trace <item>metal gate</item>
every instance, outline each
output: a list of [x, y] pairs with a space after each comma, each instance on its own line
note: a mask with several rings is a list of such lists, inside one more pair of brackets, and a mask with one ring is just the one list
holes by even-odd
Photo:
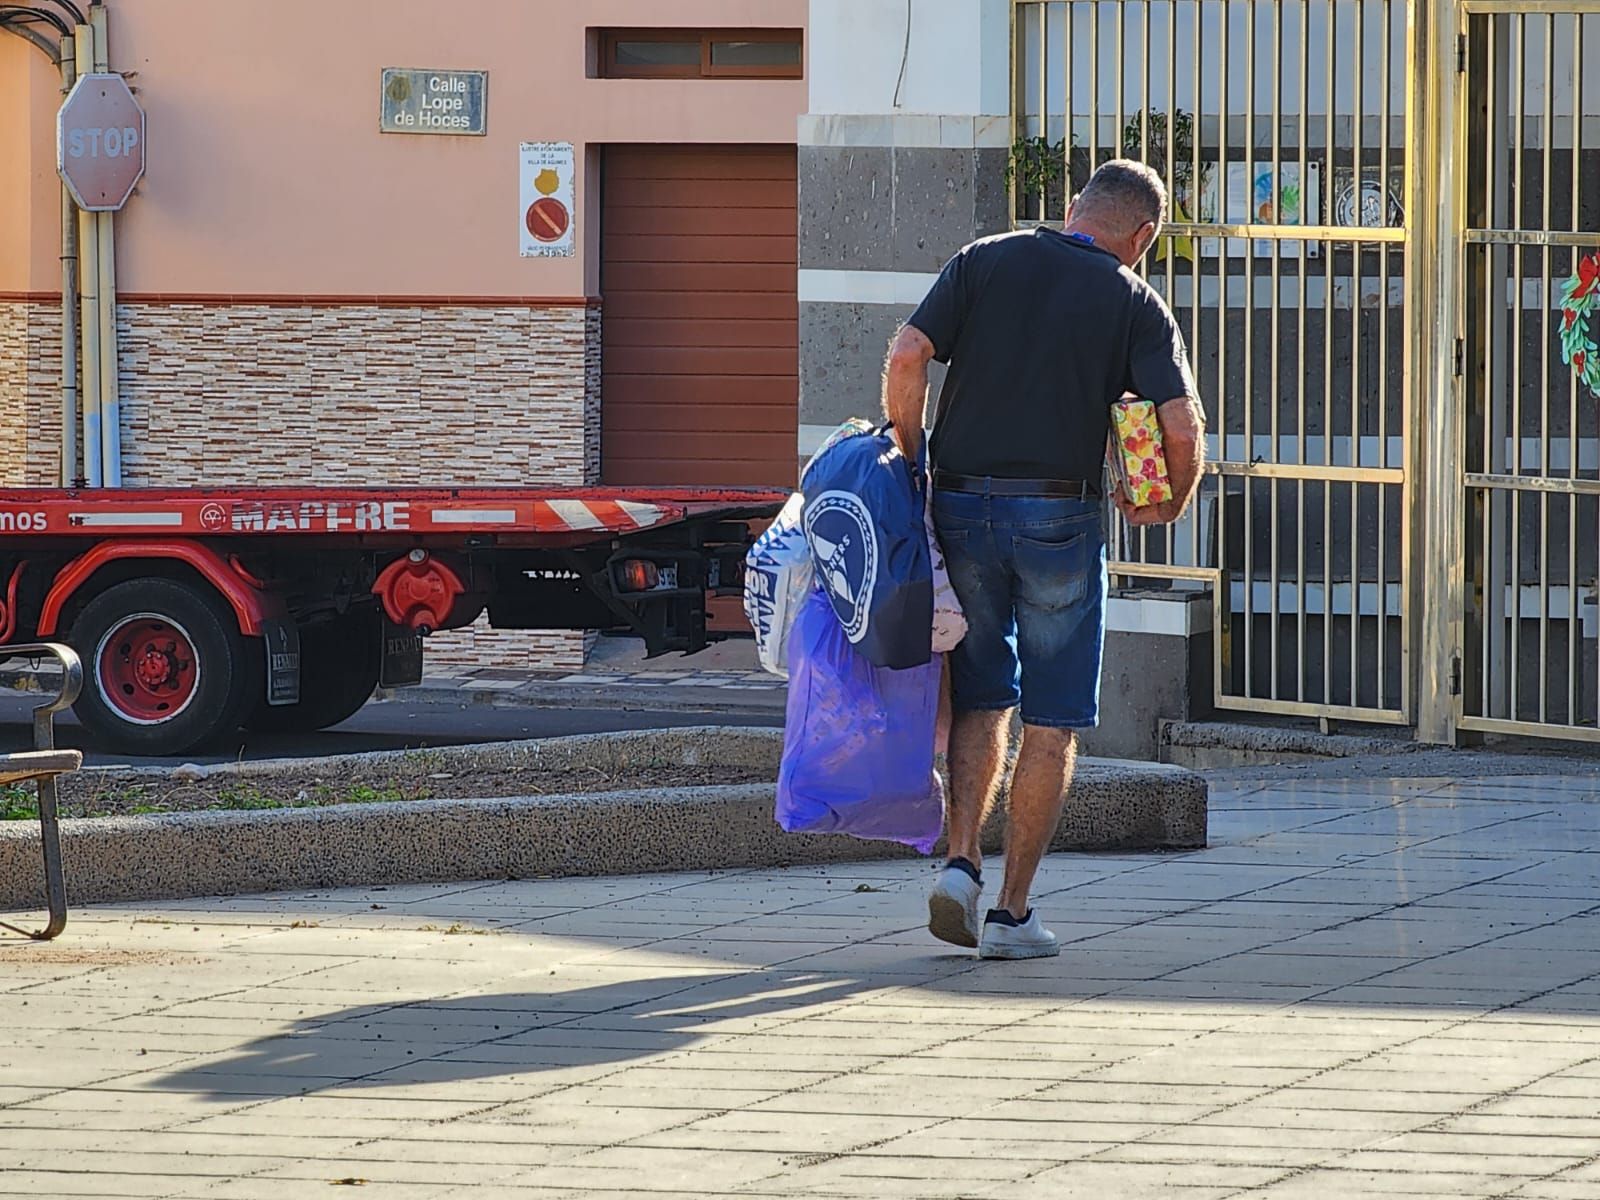
[[1407, 724], [1413, 715], [1412, 426], [1417, 328], [1408, 243], [1413, 37], [1406, 0], [1026, 0], [1015, 4], [1012, 184], [1018, 223], [1061, 219], [1066, 201], [1099, 163], [1119, 155], [1144, 160], [1164, 176], [1173, 202], [1172, 221], [1143, 267], [1185, 329], [1209, 421], [1209, 470], [1196, 506], [1179, 526], [1157, 532], [1121, 530], [1113, 571], [1126, 582], [1212, 590], [1217, 704], [1224, 708]]
[[1467, 1], [1460, 6], [1456, 154], [1463, 166], [1455, 203], [1461, 219], [1461, 375], [1458, 396], [1464, 413], [1465, 583], [1461, 642], [1465, 677], [1462, 729], [1596, 739], [1600, 644], [1596, 636], [1597, 519], [1600, 515], [1600, 463], [1596, 409], [1600, 393], [1600, 277], [1600, 192], [1595, 175], [1600, 138], [1584, 106], [1600, 104], [1600, 69], [1584, 63], [1584, 45], [1600, 46], [1600, 4]]

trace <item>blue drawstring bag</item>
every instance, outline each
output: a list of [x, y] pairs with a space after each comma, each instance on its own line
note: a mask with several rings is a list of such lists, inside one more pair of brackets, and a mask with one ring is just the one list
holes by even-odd
[[777, 790], [776, 821], [788, 832], [849, 834], [859, 838], [897, 841], [928, 854], [940, 837], [943, 821], [943, 792], [932, 765], [942, 666], [938, 657], [904, 671], [874, 666], [851, 646], [827, 596], [816, 589], [801, 606], [789, 635], [789, 685], [784, 748]]
[[820, 452], [807, 468], [802, 482], [804, 531], [812, 553], [817, 582], [830, 601], [849, 643], [874, 666], [902, 669], [921, 666], [931, 659], [934, 604], [933, 572], [924, 517], [923, 472], [905, 458], [885, 429], [840, 438]]

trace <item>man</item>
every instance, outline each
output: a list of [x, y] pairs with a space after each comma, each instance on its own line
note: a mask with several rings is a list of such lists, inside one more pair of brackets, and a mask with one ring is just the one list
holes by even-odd
[[[1131, 270], [1157, 238], [1167, 199], [1160, 177], [1142, 164], [1120, 160], [1103, 164], [1070, 207], [1063, 231], [1040, 228], [979, 240], [956, 255], [890, 346], [883, 403], [903, 452], [915, 457], [921, 446], [929, 360], [950, 364], [935, 414], [931, 444], [935, 524], [970, 631], [951, 659], [954, 718], [950, 748], [949, 859], [929, 898], [929, 929], [935, 936], [995, 959], [1056, 955], [1059, 943], [1028, 904], [1034, 874], [1057, 826], [1076, 757], [1076, 730], [1097, 724], [1106, 580], [1099, 500], [1111, 405], [1129, 393], [1156, 401], [1174, 497], [1140, 509], [1116, 496], [1118, 507], [1133, 526], [1171, 523], [1183, 514], [1201, 477], [1204, 419], [1180, 330], [1162, 299]], [[980, 830], [1000, 787], [1011, 718], [1020, 701], [1024, 732], [1010, 793], [1005, 877], [996, 905], [979, 928], [978, 905], [982, 890]]]

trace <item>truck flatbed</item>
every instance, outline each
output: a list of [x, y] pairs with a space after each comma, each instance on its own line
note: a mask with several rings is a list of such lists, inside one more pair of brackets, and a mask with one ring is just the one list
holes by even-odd
[[486, 618], [497, 629], [622, 631], [642, 637], [650, 654], [697, 651], [720, 635], [706, 629], [709, 602], [739, 594], [752, 523], [774, 516], [788, 497], [779, 490], [724, 488], [290, 486], [276, 488], [0, 489], [0, 659], [11, 645], [50, 639], [70, 643], [84, 661], [86, 679], [75, 711], [100, 746], [131, 753], [182, 754], [239, 728], [312, 729], [338, 723], [361, 706], [378, 685], [401, 686], [421, 680], [424, 638]]
[[754, 518], [769, 514], [787, 498], [783, 493], [759, 489], [551, 487], [509, 488], [385, 488], [285, 487], [277, 488], [95, 489], [0, 489], [0, 535], [94, 537], [122, 534], [196, 537], [397, 534], [589, 537], [605, 533], [629, 534], [709, 514], [725, 517], [748, 511]]

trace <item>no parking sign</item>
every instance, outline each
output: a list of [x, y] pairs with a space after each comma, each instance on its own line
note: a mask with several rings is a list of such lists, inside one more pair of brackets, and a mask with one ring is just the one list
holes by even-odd
[[567, 257], [575, 254], [575, 164], [573, 144], [564, 142], [524, 143], [520, 147], [520, 252], [522, 257]]

